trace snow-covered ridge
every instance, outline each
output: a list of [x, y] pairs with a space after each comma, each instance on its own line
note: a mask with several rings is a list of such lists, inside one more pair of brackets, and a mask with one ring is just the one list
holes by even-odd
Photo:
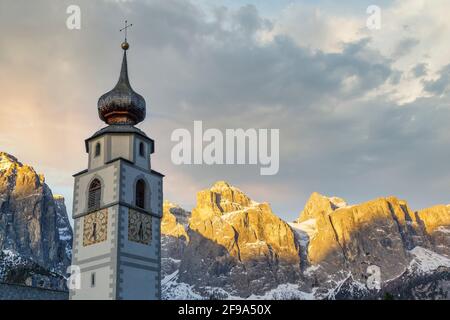
[[414, 256], [408, 268], [417, 272], [425, 273], [429, 273], [436, 270], [440, 267], [450, 267], [450, 259], [434, 252], [425, 248], [419, 247], [418, 246], [413, 249], [409, 252]]
[[334, 197], [328, 197], [329, 201], [337, 208], [343, 208], [348, 206], [347, 202], [343, 199], [338, 197], [332, 196]]
[[306, 247], [311, 239], [315, 237], [317, 233], [318, 232], [316, 223], [316, 219], [309, 219], [300, 223], [292, 222], [293, 223], [288, 223], [293, 229], [296, 232], [300, 239], [300, 243], [302, 247]]

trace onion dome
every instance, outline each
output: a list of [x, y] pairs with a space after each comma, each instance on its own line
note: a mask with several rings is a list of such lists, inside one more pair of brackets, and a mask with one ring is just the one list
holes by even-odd
[[131, 86], [128, 78], [127, 57], [126, 52], [129, 48], [129, 44], [125, 41], [121, 46], [124, 51], [120, 75], [118, 82], [114, 88], [100, 97], [98, 101], [98, 110], [100, 119], [104, 121], [108, 124], [123, 124], [134, 125], [144, 120], [146, 113], [146, 103], [143, 97], [134, 91]]

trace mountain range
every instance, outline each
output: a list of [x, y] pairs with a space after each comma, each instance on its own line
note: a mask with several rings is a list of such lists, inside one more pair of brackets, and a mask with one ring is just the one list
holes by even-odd
[[0, 282], [2, 282], [64, 290], [66, 269], [71, 263], [72, 237], [72, 230], [62, 196], [53, 195], [42, 174], [38, 174], [32, 167], [21, 163], [14, 156], [0, 151]]
[[[269, 204], [256, 202], [239, 189], [224, 181], [218, 181], [209, 188], [198, 192], [196, 205], [190, 212], [169, 201], [164, 202], [162, 225], [162, 277], [163, 299], [450, 299], [450, 205], [440, 205], [417, 211], [412, 210], [406, 201], [393, 197], [380, 198], [359, 204], [348, 204], [344, 199], [313, 193], [295, 221], [284, 221], [273, 212]], [[11, 155], [0, 152], [0, 282], [12, 283], [56, 289], [65, 289], [66, 268], [70, 265], [73, 235], [63, 198], [52, 193], [43, 176]]]
[[350, 205], [340, 198], [313, 193], [296, 221], [286, 222], [273, 213], [269, 204], [255, 202], [237, 188], [221, 180], [208, 189], [198, 192], [196, 206], [191, 213], [170, 202], [164, 202], [164, 214], [162, 223], [163, 281], [164, 299], [228, 299], [232, 298], [257, 299], [450, 299], [450, 206], [442, 205], [418, 211], [411, 210], [406, 202], [393, 197], [380, 198], [360, 204]]

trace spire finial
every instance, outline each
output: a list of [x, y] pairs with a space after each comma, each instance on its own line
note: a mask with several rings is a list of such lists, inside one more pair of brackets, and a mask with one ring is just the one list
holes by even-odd
[[121, 46], [124, 51], [128, 50], [129, 46], [128, 42], [127, 41], [127, 32], [128, 28], [129, 28], [134, 25], [133, 24], [129, 24], [129, 26], [126, 19], [125, 21], [124, 28], [123, 28], [119, 30], [120, 32], [124, 31], [124, 36], [125, 34], [124, 41]]
[[128, 76], [127, 58], [127, 54], [126, 50], [130, 47], [127, 41], [127, 28], [133, 26], [125, 21], [125, 26], [119, 31], [125, 31], [125, 39], [122, 44], [123, 54], [122, 64], [119, 79], [114, 88], [100, 97], [98, 101], [98, 110], [100, 119], [104, 121], [109, 125], [135, 125], [145, 119], [146, 113], [146, 103], [144, 98], [133, 90], [130, 84]]

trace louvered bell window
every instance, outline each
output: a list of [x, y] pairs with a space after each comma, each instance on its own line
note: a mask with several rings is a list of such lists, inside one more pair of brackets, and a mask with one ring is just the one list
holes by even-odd
[[135, 202], [137, 207], [145, 209], [145, 201], [146, 187], [145, 180], [139, 179], [136, 185], [136, 194], [135, 192], [136, 197]]
[[88, 204], [88, 210], [92, 210], [100, 208], [101, 190], [101, 185], [100, 180], [96, 179], [91, 182], [91, 183], [89, 187]]

